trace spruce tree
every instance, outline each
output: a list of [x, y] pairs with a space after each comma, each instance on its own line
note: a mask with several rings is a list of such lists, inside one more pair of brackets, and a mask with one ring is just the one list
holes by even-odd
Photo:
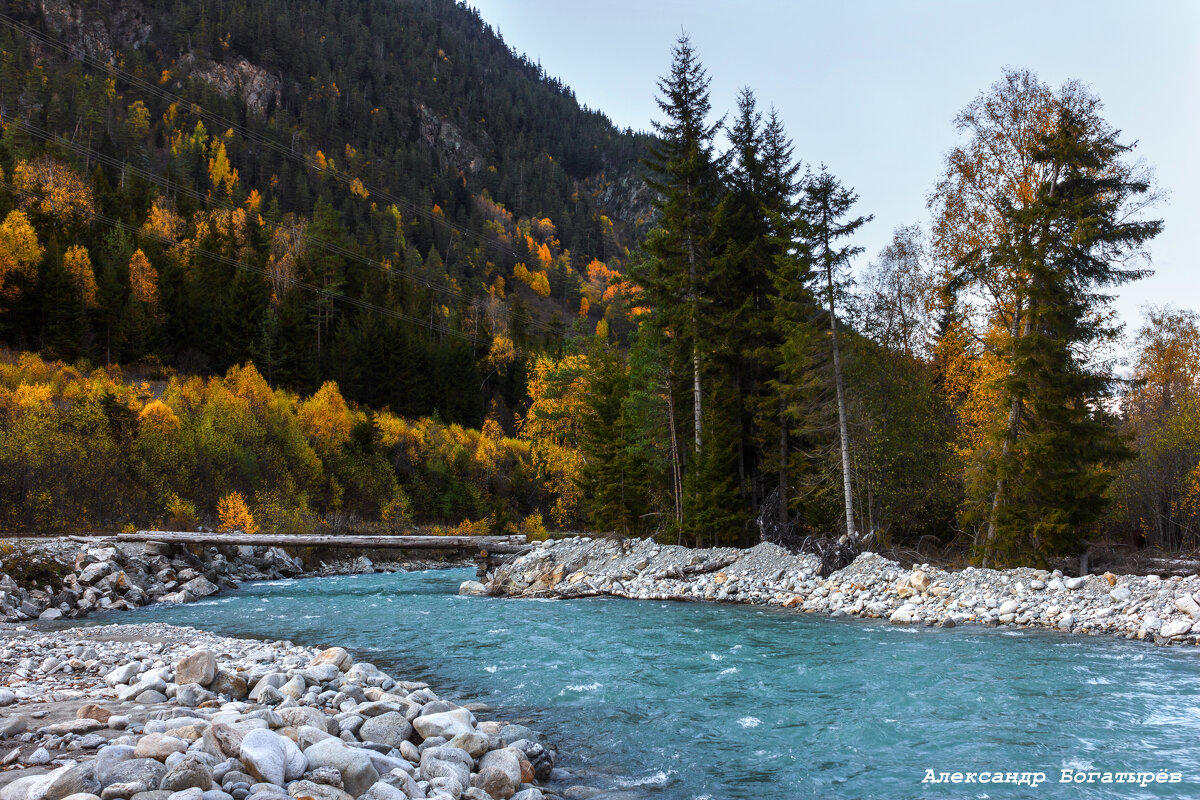
[[[1031, 203], [1008, 203], [1003, 212], [1012, 230], [1020, 232], [996, 254], [1029, 278], [1016, 288], [1023, 318], [1009, 349], [1001, 393], [1010, 412], [985, 468], [986, 480], [976, 487], [976, 503], [987, 510], [981, 556], [988, 564], [1044, 563], [1048, 556], [1071, 552], [1105, 508], [1110, 465], [1130, 454], [1118, 437], [1109, 407], [1114, 380], [1108, 365], [1088, 358], [1100, 347], [1115, 340], [1119, 330], [1103, 322], [1111, 297], [1104, 291], [1147, 274], [1124, 264], [1161, 230], [1161, 221], [1136, 221], [1127, 213], [1131, 203], [1150, 188], [1120, 160], [1132, 147], [1118, 143], [1116, 134], [1095, 115], [1095, 104], [1084, 111], [1063, 105], [1057, 123], [1034, 152], [1035, 163], [1049, 168]], [[990, 504], [977, 494], [980, 490], [990, 491]]]
[[[713, 213], [721, 191], [718, 159], [713, 142], [722, 122], [708, 123], [711, 107], [708, 90], [710, 81], [686, 34], [677, 39], [670, 71], [659, 83], [658, 105], [667, 118], [654, 126], [660, 138], [646, 164], [653, 174], [646, 182], [657, 194], [658, 226], [648, 235], [645, 248], [650, 256], [634, 275], [651, 310], [649, 322], [670, 333], [671, 351], [667, 366], [675, 376], [688, 375], [692, 426], [691, 460], [698, 462], [703, 449], [704, 409], [704, 363], [711, 333], [703, 324], [707, 308], [710, 247]], [[692, 469], [687, 475], [693, 503], [703, 492]], [[671, 406], [681, 405], [673, 395]]]
[[832, 357], [833, 377], [836, 392], [845, 510], [846, 533], [853, 536], [855, 532], [847, 405], [838, 335], [836, 301], [839, 271], [845, 269], [850, 259], [862, 251], [861, 247], [848, 245], [839, 247], [837, 241], [852, 235], [874, 216], [846, 218], [858, 197], [852, 190], [844, 187], [823, 168], [820, 174], [806, 181], [800, 203], [800, 212], [812, 256], [824, 279]]

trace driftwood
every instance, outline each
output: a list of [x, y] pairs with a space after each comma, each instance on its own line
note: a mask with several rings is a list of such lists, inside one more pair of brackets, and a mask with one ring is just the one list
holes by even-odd
[[116, 538], [120, 541], [194, 545], [228, 545], [370, 549], [420, 549], [477, 550], [492, 553], [514, 553], [523, 551], [528, 545], [527, 537], [523, 535], [487, 536], [452, 536], [418, 535], [387, 536], [379, 535], [333, 535], [303, 534], [293, 535], [229, 532], [201, 532], [147, 531], [117, 534]]
[[872, 538], [870, 534], [859, 537], [844, 535], [840, 537], [804, 535], [800, 530], [799, 519], [791, 518], [788, 523], [781, 523], [783, 496], [777, 487], [764, 501], [757, 519], [762, 541], [776, 544], [794, 554], [815, 554], [820, 562], [819, 571], [820, 577], [827, 577], [834, 572], [847, 566], [864, 551]]

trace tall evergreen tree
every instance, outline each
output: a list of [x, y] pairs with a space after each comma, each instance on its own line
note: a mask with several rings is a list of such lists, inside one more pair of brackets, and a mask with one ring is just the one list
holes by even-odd
[[850, 209], [859, 198], [852, 189], [845, 188], [823, 168], [820, 174], [806, 181], [800, 202], [800, 211], [814, 261], [824, 275], [827, 309], [833, 364], [833, 377], [836, 391], [845, 507], [846, 533], [853, 535], [855, 531], [850, 451], [845, 392], [837, 327], [836, 295], [839, 271], [845, 269], [852, 257], [862, 251], [862, 247], [847, 245], [839, 247], [838, 241], [852, 235], [874, 216], [862, 216], [847, 220]]
[[658, 227], [648, 236], [645, 249], [654, 257], [639, 277], [658, 323], [672, 331], [678, 343], [689, 346], [692, 380], [694, 453], [701, 453], [703, 440], [702, 357], [705, 344], [701, 321], [708, 275], [712, 218], [721, 189], [714, 139], [723, 122], [708, 123], [711, 107], [709, 96], [710, 80], [686, 35], [679, 37], [673, 50], [673, 61], [668, 75], [660, 80], [658, 104], [667, 121], [653, 123], [660, 140], [652, 149], [647, 164], [654, 175], [646, 181], [659, 195], [655, 205], [660, 215]]
[[[700, 503], [704, 492], [697, 473], [704, 442], [704, 363], [712, 334], [703, 324], [709, 298], [706, 291], [709, 278], [713, 213], [721, 193], [720, 165], [713, 141], [723, 122], [710, 123], [709, 78], [685, 34], [677, 40], [669, 74], [660, 80], [658, 103], [667, 120], [654, 124], [660, 138], [646, 163], [653, 175], [646, 181], [658, 194], [655, 204], [659, 214], [659, 225], [647, 237], [645, 248], [650, 257], [634, 272], [651, 312], [648, 322], [669, 334], [662, 340], [668, 347], [667, 367], [672, 376], [690, 375], [692, 443], [688, 468], [684, 473], [690, 506]], [[673, 427], [677, 424], [678, 394], [673, 380], [668, 388]], [[676, 447], [675, 457], [680, 461], [685, 456]]]
[[995, 254], [1028, 278], [1016, 288], [1023, 321], [1011, 345], [1000, 389], [1011, 410], [984, 469], [987, 480], [975, 488], [990, 493], [990, 503], [977, 495], [976, 502], [987, 510], [981, 557], [989, 564], [1044, 562], [1047, 556], [1071, 551], [1105, 507], [1105, 491], [1111, 479], [1107, 466], [1127, 455], [1105, 403], [1111, 396], [1113, 377], [1107, 365], [1091, 360], [1097, 348], [1113, 341], [1120, 331], [1102, 322], [1111, 298], [1104, 290], [1144, 276], [1146, 271], [1126, 267], [1127, 259], [1161, 230], [1161, 222], [1131, 219], [1129, 205], [1150, 188], [1121, 161], [1130, 148], [1096, 115], [1097, 101], [1083, 109], [1061, 105], [1057, 122], [1032, 155], [1048, 176], [1029, 203], [1008, 202], [1003, 212], [1016, 234]]

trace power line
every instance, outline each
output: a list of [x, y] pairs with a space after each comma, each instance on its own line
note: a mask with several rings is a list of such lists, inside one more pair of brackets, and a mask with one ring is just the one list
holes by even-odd
[[[429, 328], [431, 332], [447, 334], [468, 341], [477, 341], [476, 337], [448, 327], [435, 329], [432, 324], [423, 319], [358, 298], [325, 289], [294, 277], [285, 279], [286, 284], [331, 300], [345, 303], [369, 311]], [[92, 221], [139, 236], [149, 238], [169, 246], [179, 244], [170, 237], [153, 231], [137, 228], [122, 221], [89, 210], [85, 215]], [[267, 269], [202, 248], [197, 247], [189, 249], [214, 261], [271, 278]], [[49, 199], [44, 195], [0, 180], [0, 186], [18, 195], [43, 200]]]
[[[349, 186], [354, 178], [322, 166], [314, 159], [225, 117], [205, 109], [199, 104], [142, 79], [111, 64], [106, 64], [61, 40], [0, 12], [0, 22], [16, 32], [112, 75], [119, 76], [130, 85], [169, 102], [182, 103], [188, 106], [198, 115], [219, 126], [236, 131], [245, 138], [321, 173], [332, 176]], [[514, 249], [501, 243], [491, 242], [481, 235], [419, 207], [409, 200], [395, 196], [385, 190], [363, 183], [368, 194], [376, 195], [388, 202], [405, 208], [415, 215], [420, 216], [434, 224], [441, 224], [465, 237], [493, 246], [517, 259], [518, 255]]]
[[[18, 118], [9, 118], [8, 123], [14, 124], [46, 142], [65, 147], [80, 155], [120, 170], [130, 172], [171, 192], [187, 195], [201, 203], [232, 211], [240, 208], [232, 204], [204, 194], [194, 189], [172, 182], [166, 177], [61, 137]], [[461, 291], [439, 285], [436, 281], [396, 269], [340, 245], [308, 235], [306, 230], [305, 243], [315, 245], [324, 250], [350, 259], [379, 270], [387, 276], [396, 276], [431, 289], [437, 294], [456, 299], [466, 304], [474, 299]], [[553, 328], [526, 315], [517, 315], [519, 319], [534, 328], [544, 332], [553, 333]], [[278, 231], [284, 226], [264, 221], [264, 225]]]

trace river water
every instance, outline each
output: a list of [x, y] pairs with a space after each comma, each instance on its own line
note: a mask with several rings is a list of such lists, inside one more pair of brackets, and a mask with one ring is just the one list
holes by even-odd
[[[238, 591], [185, 606], [159, 606], [95, 618], [94, 623], [167, 621], [229, 635], [292, 640], [300, 645], [344, 645], [399, 678], [426, 681], [447, 698], [491, 703], [498, 718], [524, 722], [546, 734], [560, 750], [559, 765], [574, 774], [572, 781], [606, 789], [605, 797], [659, 800], [818, 798], [1200, 797], [1200, 653], [1121, 640], [961, 627], [949, 630], [904, 627], [741, 606], [604, 599], [552, 601], [457, 597], [457, 584], [474, 575], [467, 569], [248, 584]], [[1182, 785], [1059, 785], [1063, 768], [1116, 772], [1182, 772]], [[1039, 787], [922, 784], [927, 772], [1046, 772], [1049, 782]]]

